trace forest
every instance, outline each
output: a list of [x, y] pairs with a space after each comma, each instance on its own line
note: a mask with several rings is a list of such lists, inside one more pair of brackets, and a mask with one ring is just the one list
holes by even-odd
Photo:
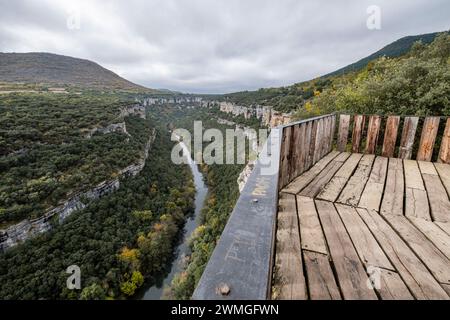
[[[170, 153], [173, 145], [167, 128], [154, 121], [155, 116], [149, 115], [148, 126], [157, 129], [156, 139], [150, 151], [150, 156], [144, 169], [135, 177], [124, 178], [118, 190], [92, 203], [82, 210], [70, 216], [63, 224], [0, 255], [0, 299], [122, 299], [134, 295], [144, 283], [151, 283], [166, 271], [167, 266], [173, 254], [173, 248], [186, 217], [193, 212], [195, 190], [189, 168], [185, 165], [175, 165], [170, 160]], [[66, 288], [66, 268], [72, 265], [77, 265], [81, 268], [82, 290], [70, 290]], [[145, 137], [145, 130], [131, 120], [130, 132]], [[112, 140], [108, 148], [114, 148], [114, 140]]]

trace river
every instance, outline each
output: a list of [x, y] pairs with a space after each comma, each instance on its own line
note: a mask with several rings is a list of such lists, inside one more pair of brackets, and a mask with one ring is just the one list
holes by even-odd
[[195, 209], [194, 214], [187, 219], [183, 229], [183, 235], [176, 249], [174, 259], [170, 268], [170, 271], [165, 278], [146, 290], [142, 297], [143, 300], [158, 300], [162, 297], [164, 288], [170, 285], [174, 276], [182, 270], [184, 257], [190, 254], [190, 250], [188, 244], [188, 240], [194, 230], [195, 230], [199, 223], [200, 213], [203, 207], [204, 202], [207, 195], [208, 189], [203, 180], [203, 176], [199, 170], [197, 164], [192, 159], [189, 151], [185, 144], [181, 141], [181, 145], [184, 155], [187, 157], [188, 163], [193, 175], [196, 190], [195, 201]]

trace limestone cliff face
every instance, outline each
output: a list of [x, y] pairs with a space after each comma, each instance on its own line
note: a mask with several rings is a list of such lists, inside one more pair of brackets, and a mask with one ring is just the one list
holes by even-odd
[[121, 170], [118, 177], [112, 180], [104, 181], [96, 186], [92, 189], [84, 192], [77, 193], [59, 206], [48, 211], [42, 216], [36, 219], [29, 220], [27, 219], [15, 225], [11, 226], [4, 230], [0, 230], [0, 251], [3, 251], [16, 245], [41, 233], [49, 231], [54, 224], [60, 224], [73, 213], [86, 207], [90, 202], [100, 198], [105, 195], [117, 190], [120, 186], [120, 177], [134, 176], [141, 172], [145, 165], [152, 144], [156, 135], [155, 128], [152, 132], [144, 148], [141, 159], [135, 164], [133, 164]]
[[279, 112], [274, 110], [272, 106], [266, 106], [258, 105], [246, 107], [247, 106], [240, 106], [230, 102], [219, 102], [219, 107], [221, 112], [227, 113], [236, 116], [243, 115], [245, 119], [250, 119], [251, 117], [255, 117], [261, 120], [261, 123], [266, 126], [273, 127], [280, 125], [289, 123], [291, 120], [291, 115]]

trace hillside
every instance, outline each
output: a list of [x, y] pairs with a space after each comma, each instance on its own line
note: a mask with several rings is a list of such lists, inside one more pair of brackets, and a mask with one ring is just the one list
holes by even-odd
[[0, 53], [0, 82], [13, 82], [36, 83], [52, 85], [67, 85], [85, 88], [111, 89], [128, 90], [145, 90], [156, 91], [135, 84], [121, 77], [109, 70], [92, 61], [48, 53]]
[[428, 44], [432, 42], [439, 33], [435, 31], [435, 33], [424, 34], [420, 35], [408, 36], [401, 38], [391, 43], [374, 53], [356, 62], [325, 75], [322, 77], [326, 77], [336, 75], [341, 75], [352, 71], [356, 71], [360, 70], [366, 66], [371, 61], [384, 56], [392, 58], [397, 57], [403, 55], [409, 51], [415, 42], [420, 41], [424, 44]]
[[330, 87], [337, 82], [341, 82], [346, 80], [346, 78], [353, 78], [354, 74], [365, 68], [369, 63], [382, 57], [393, 58], [397, 58], [407, 54], [415, 42], [421, 41], [423, 45], [429, 44], [441, 33], [437, 32], [428, 34], [404, 37], [388, 45], [376, 52], [354, 63], [326, 75], [311, 80], [298, 83], [289, 86], [274, 88], [262, 88], [256, 91], [244, 91], [223, 95], [222, 99], [241, 105], [261, 104], [273, 106], [276, 109], [283, 112], [290, 112], [305, 104], [305, 102], [310, 100], [317, 94]]

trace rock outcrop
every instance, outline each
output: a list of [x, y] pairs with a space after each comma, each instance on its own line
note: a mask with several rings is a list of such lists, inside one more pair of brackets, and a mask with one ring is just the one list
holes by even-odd
[[155, 128], [152, 132], [144, 148], [143, 154], [138, 163], [131, 165], [121, 170], [117, 178], [100, 183], [92, 189], [85, 192], [81, 192], [74, 195], [60, 205], [48, 211], [42, 216], [36, 219], [27, 219], [4, 230], [0, 230], [0, 251], [4, 251], [16, 245], [41, 233], [49, 231], [53, 225], [62, 223], [68, 217], [75, 212], [84, 208], [92, 201], [100, 198], [116, 190], [120, 187], [120, 177], [134, 176], [141, 172], [145, 165], [149, 151], [156, 135]]

